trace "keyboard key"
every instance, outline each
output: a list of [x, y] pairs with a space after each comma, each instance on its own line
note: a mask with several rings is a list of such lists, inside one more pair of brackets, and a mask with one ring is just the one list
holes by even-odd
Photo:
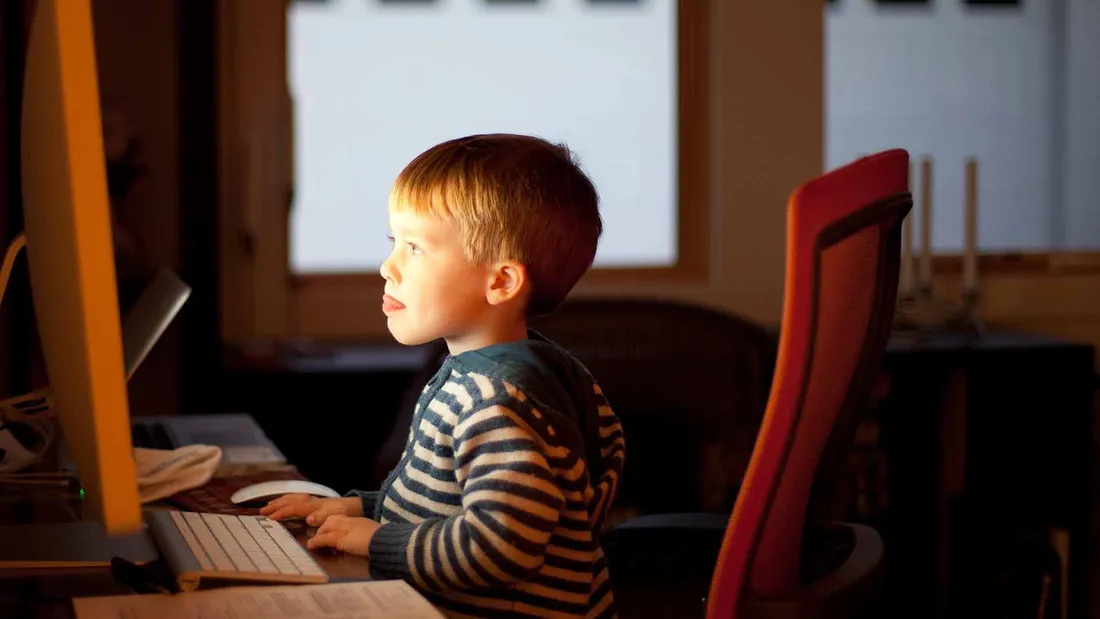
[[211, 531], [203, 520], [200, 514], [192, 512], [185, 512], [184, 517], [186, 523], [191, 529], [214, 564], [215, 569], [221, 571], [235, 571], [235, 566]]
[[169, 513], [192, 553], [197, 559], [201, 568], [206, 571], [212, 571], [214, 566], [192, 530], [186, 523], [181, 512], [174, 511]]

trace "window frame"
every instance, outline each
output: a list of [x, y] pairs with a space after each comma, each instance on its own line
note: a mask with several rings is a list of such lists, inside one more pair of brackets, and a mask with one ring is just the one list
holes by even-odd
[[[379, 307], [384, 282], [376, 272], [293, 274], [289, 264], [290, 211], [293, 197], [293, 107], [287, 76], [287, 10], [291, 1], [238, 0], [218, 4], [218, 80], [219, 160], [223, 171], [219, 183], [222, 272], [222, 338], [237, 342], [261, 339], [283, 340], [292, 338], [369, 339], [389, 337]], [[709, 44], [708, 4], [691, 0], [677, 0], [677, 26], [677, 261], [669, 267], [594, 267], [577, 287], [662, 283], [685, 285], [706, 283], [710, 270], [710, 245], [698, 241], [709, 238]]]

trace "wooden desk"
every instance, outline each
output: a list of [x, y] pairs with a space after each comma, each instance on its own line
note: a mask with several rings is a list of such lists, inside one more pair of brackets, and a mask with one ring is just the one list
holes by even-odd
[[[129, 589], [115, 582], [108, 568], [76, 568], [72, 569], [46, 569], [0, 570], [0, 618], [28, 618], [57, 619], [73, 617], [71, 600], [75, 597], [114, 595], [132, 593]], [[70, 492], [53, 489], [37, 489], [33, 491], [7, 492], [0, 487], [0, 525], [31, 523], [71, 522], [78, 517], [80, 500]], [[310, 553], [331, 579], [370, 579], [369, 565], [366, 559], [326, 550]], [[316, 528], [306, 527], [301, 521], [288, 523], [288, 528], [303, 546], [313, 534]]]
[[1070, 547], [1067, 586], [1068, 617], [1090, 617], [1089, 576], [1092, 561], [1092, 507], [1097, 494], [1094, 488], [1093, 420], [1096, 378], [1092, 345], [1018, 332], [990, 331], [980, 340], [953, 333], [941, 333], [919, 341], [897, 336], [890, 342], [883, 365], [889, 380], [888, 392], [879, 404], [882, 446], [885, 451], [889, 510], [877, 524], [887, 543], [887, 593], [896, 606], [894, 617], [993, 616], [992, 601], [998, 597], [999, 554], [1015, 536], [1058, 529], [1068, 534]]

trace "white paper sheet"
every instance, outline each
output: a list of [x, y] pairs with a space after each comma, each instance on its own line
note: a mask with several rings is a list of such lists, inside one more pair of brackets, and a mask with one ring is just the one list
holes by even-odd
[[173, 595], [160, 594], [78, 598], [73, 601], [77, 619], [303, 619], [313, 617], [327, 619], [443, 619], [443, 615], [409, 585], [402, 580], [316, 585], [236, 587]]

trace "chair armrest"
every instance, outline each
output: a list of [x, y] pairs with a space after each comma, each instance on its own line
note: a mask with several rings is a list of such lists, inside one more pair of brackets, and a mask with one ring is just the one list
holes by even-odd
[[884, 549], [882, 539], [876, 530], [868, 526], [850, 523], [832, 523], [830, 534], [839, 533], [851, 537], [851, 549], [846, 558], [840, 565], [791, 594], [771, 597], [752, 597], [747, 600], [748, 615], [754, 619], [832, 619], [856, 616], [870, 605], [875, 598], [881, 584]]

